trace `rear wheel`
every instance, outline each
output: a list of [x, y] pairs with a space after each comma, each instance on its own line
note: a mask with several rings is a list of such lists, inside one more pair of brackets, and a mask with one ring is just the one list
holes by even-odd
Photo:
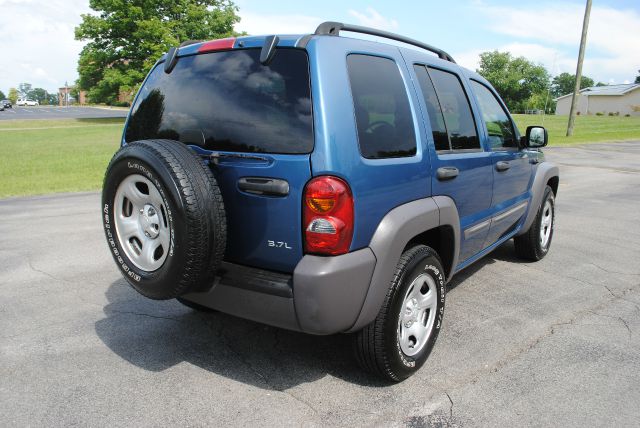
[[555, 200], [553, 191], [550, 186], [546, 186], [541, 205], [539, 208], [534, 221], [527, 232], [514, 238], [514, 244], [517, 256], [525, 260], [536, 261], [540, 260], [545, 257], [549, 250], [553, 236], [555, 224]]
[[388, 380], [399, 381], [407, 378], [421, 367], [427, 359], [435, 343], [442, 324], [445, 302], [445, 277], [441, 262], [434, 250], [421, 244], [404, 252], [397, 266], [395, 274], [377, 318], [370, 324], [355, 335], [355, 351], [358, 362], [366, 370]]
[[212, 282], [216, 270], [222, 258], [226, 242], [226, 223], [223, 203], [219, 189], [211, 171], [193, 151], [181, 143], [170, 140], [145, 140], [129, 144], [120, 149], [112, 159], [106, 172], [102, 197], [103, 225], [111, 253], [125, 278], [138, 292], [152, 299], [171, 299], [189, 292], [206, 290]]

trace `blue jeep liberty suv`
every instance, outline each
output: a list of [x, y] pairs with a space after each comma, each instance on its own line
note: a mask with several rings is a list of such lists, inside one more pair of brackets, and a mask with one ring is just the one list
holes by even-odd
[[[140, 293], [152, 299], [175, 299], [194, 309], [220, 311], [282, 328], [314, 334], [353, 333], [355, 354], [362, 367], [393, 382], [403, 380], [420, 368], [430, 354], [443, 323], [446, 283], [457, 273], [512, 238], [519, 257], [536, 261], [547, 255], [554, 232], [554, 198], [558, 191], [559, 169], [545, 160], [540, 148], [547, 144], [547, 133], [543, 127], [529, 127], [522, 138], [503, 101], [485, 78], [461, 67], [443, 50], [396, 34], [335, 22], [324, 22], [313, 34], [230, 38], [203, 42], [190, 41], [168, 51], [151, 70], [135, 99], [124, 129], [121, 147], [110, 162], [104, 180], [102, 215], [108, 246], [125, 279]], [[362, 33], [402, 42], [410, 47], [345, 37], [340, 32]]]

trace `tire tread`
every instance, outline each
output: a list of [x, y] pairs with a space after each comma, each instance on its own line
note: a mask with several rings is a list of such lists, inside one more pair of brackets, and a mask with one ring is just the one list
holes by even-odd
[[354, 348], [357, 361], [362, 368], [383, 378], [397, 382], [403, 380], [393, 369], [385, 345], [385, 330], [389, 317], [394, 316], [391, 309], [394, 295], [403, 284], [404, 277], [407, 273], [406, 269], [408, 264], [423, 252], [425, 257], [434, 256], [441, 263], [439, 256], [432, 248], [422, 245], [417, 245], [405, 251], [402, 255], [397, 265], [381, 308], [375, 320], [356, 333]]
[[[548, 198], [554, 199], [553, 192], [550, 186], [547, 185], [545, 189], [543, 198], [540, 207], [538, 207], [535, 219], [527, 231], [521, 235], [514, 237], [514, 246], [517, 257], [524, 260], [533, 261], [539, 261], [545, 256], [548, 251], [544, 251], [541, 247], [539, 241], [539, 229], [540, 219], [545, 202]], [[554, 218], [555, 216], [555, 202], [554, 204]], [[552, 242], [549, 242], [549, 247]], [[555, 222], [555, 217], [553, 221]]]

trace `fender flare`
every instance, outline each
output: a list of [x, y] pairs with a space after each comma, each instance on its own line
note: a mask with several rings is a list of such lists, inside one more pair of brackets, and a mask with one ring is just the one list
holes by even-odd
[[559, 169], [556, 165], [549, 162], [542, 162], [537, 167], [531, 188], [531, 194], [532, 194], [525, 219], [517, 235], [521, 235], [527, 232], [532, 225], [542, 201], [546, 185], [552, 177], [559, 177]]
[[378, 313], [383, 303], [393, 277], [396, 266], [404, 249], [411, 239], [422, 233], [440, 226], [450, 226], [454, 234], [454, 240], [451, 271], [448, 280], [452, 274], [458, 261], [460, 242], [460, 224], [458, 212], [455, 203], [451, 198], [444, 196], [436, 196], [409, 202], [393, 209], [382, 219], [372, 238], [369, 246], [376, 258], [376, 263], [362, 308], [356, 322], [348, 331], [353, 332], [359, 330], [374, 320]]

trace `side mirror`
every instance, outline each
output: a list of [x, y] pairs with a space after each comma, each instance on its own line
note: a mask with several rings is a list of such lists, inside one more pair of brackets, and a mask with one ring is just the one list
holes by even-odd
[[547, 131], [544, 127], [538, 126], [529, 126], [526, 130], [526, 135], [524, 141], [524, 146], [531, 148], [538, 148], [545, 147], [548, 142], [548, 135]]

